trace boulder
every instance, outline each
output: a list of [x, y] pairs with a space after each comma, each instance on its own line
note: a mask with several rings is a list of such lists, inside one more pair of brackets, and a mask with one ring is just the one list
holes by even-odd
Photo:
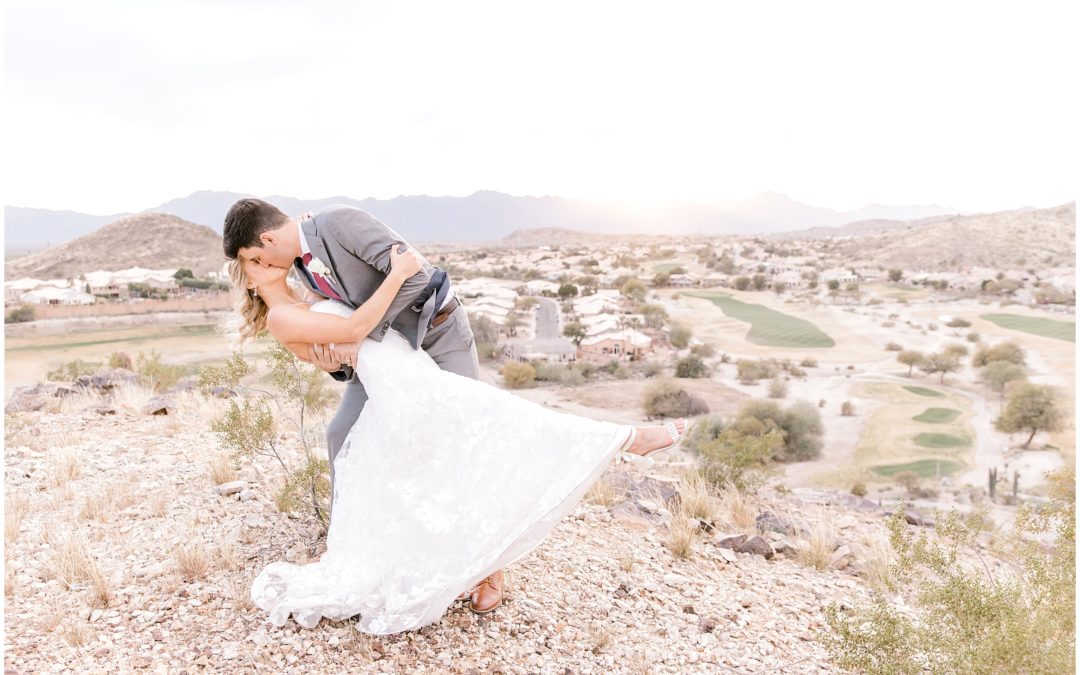
[[216, 489], [218, 494], [222, 496], [226, 496], [239, 493], [246, 489], [249, 485], [244, 481], [233, 481], [218, 485]]
[[173, 399], [166, 396], [156, 396], [146, 403], [142, 409], [143, 414], [152, 415], [165, 415], [174, 414], [177, 409], [176, 403]]
[[772, 531], [784, 534], [792, 535], [796, 534], [796, 529], [790, 522], [777, 516], [770, 512], [762, 512], [754, 520], [759, 531], [764, 532]]
[[761, 555], [767, 559], [771, 559], [775, 554], [772, 548], [761, 536], [752, 536], [733, 548], [737, 553], [749, 553]]

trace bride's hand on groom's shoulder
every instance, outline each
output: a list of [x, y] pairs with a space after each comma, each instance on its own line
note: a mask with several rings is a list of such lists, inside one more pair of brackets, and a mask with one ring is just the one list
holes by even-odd
[[424, 258], [415, 249], [411, 248], [403, 252], [400, 251], [401, 244], [394, 244], [391, 249], [390, 264], [391, 262], [391, 270], [390, 275], [403, 280], [411, 277], [423, 269]]

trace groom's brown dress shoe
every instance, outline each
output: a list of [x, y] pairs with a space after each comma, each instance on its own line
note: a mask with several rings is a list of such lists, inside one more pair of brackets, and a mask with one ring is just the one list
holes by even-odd
[[505, 576], [501, 570], [485, 578], [473, 591], [470, 597], [469, 609], [474, 613], [483, 615], [489, 613], [498, 607], [503, 600], [505, 581]]

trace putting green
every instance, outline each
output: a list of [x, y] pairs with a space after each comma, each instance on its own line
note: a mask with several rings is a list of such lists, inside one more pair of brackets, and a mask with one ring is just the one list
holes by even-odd
[[744, 303], [725, 294], [702, 292], [688, 292], [686, 296], [707, 299], [720, 308], [728, 317], [751, 324], [745, 339], [752, 343], [766, 346], [783, 347], [830, 348], [835, 346], [835, 341], [811, 322], [771, 309], [762, 305]]
[[984, 319], [1004, 328], [1021, 331], [1040, 336], [1063, 340], [1075, 343], [1076, 339], [1075, 321], [1062, 321], [1038, 317], [1030, 317], [1006, 313], [980, 314], [980, 318]]
[[916, 421], [935, 424], [948, 423], [956, 419], [960, 414], [959, 410], [948, 408], [928, 408], [921, 414], [912, 418]]
[[883, 476], [891, 477], [901, 472], [911, 471], [922, 477], [935, 477], [939, 475], [948, 475], [964, 467], [962, 463], [949, 460], [927, 459], [922, 459], [912, 462], [877, 466], [872, 468], [873, 472]]
[[942, 397], [946, 395], [939, 391], [917, 386], [903, 386], [904, 389], [912, 393], [923, 396], [936, 397]]
[[965, 446], [969, 444], [968, 440], [964, 438], [948, 434], [938, 433], [921, 433], [914, 437], [914, 442], [918, 445], [930, 448], [949, 448]]

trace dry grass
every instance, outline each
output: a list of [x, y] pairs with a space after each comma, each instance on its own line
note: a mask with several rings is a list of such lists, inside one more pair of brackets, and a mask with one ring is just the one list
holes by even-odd
[[680, 510], [672, 514], [668, 527], [668, 535], [664, 543], [670, 552], [678, 558], [685, 559], [692, 557], [694, 549], [694, 545], [699, 529], [697, 523]]
[[612, 640], [611, 635], [606, 628], [601, 625], [596, 625], [589, 628], [590, 641], [592, 644], [591, 650], [593, 654], [600, 654], [610, 645]]
[[74, 619], [65, 624], [62, 634], [63, 639], [69, 644], [76, 647], [84, 646], [89, 643], [93, 636], [93, 632], [89, 625], [83, 621]]
[[54, 578], [60, 581], [63, 587], [69, 589], [82, 580], [90, 582], [95, 598], [109, 600], [112, 596], [107, 581], [97, 564], [90, 555], [81, 536], [75, 531], [64, 533], [46, 530], [44, 540], [48, 549], [46, 567], [49, 574]]
[[608, 507], [614, 506], [622, 501], [624, 497], [621, 491], [617, 489], [606, 480], [602, 478], [592, 485], [585, 496], [585, 500], [592, 504]]
[[118, 407], [126, 408], [131, 410], [140, 411], [145, 404], [157, 394], [152, 387], [137, 383], [125, 383], [113, 389], [110, 393], [110, 403]]
[[218, 567], [228, 571], [236, 571], [242, 568], [242, 564], [241, 553], [232, 542], [227, 540], [217, 545], [215, 553], [215, 557], [218, 562]]
[[236, 480], [237, 476], [237, 472], [234, 464], [230, 456], [226, 453], [217, 453], [209, 463], [209, 474], [211, 479], [215, 485], [219, 485]]
[[171, 496], [160, 490], [157, 490], [152, 493], [148, 502], [149, 509], [151, 517], [164, 517]]
[[91, 595], [90, 602], [91, 606], [97, 608], [105, 608], [109, 606], [114, 599], [111, 584], [96, 564], [91, 564], [87, 571], [88, 580], [90, 584]]
[[631, 549], [627, 548], [622, 551], [618, 556], [618, 563], [621, 570], [628, 573], [632, 571], [637, 561], [637, 559]]
[[213, 567], [211, 558], [206, 549], [201, 543], [196, 542], [178, 547], [174, 552], [173, 556], [177, 571], [185, 581], [189, 581], [203, 579], [209, 574]]
[[65, 618], [69, 616], [72, 612], [59, 598], [47, 596], [39, 604], [39, 609], [36, 616], [37, 623], [42, 632], [47, 633], [52, 633], [61, 623]]
[[15, 579], [14, 570], [5, 564], [4, 593], [5, 597], [13, 597], [15, 590]]
[[836, 534], [832, 525], [825, 521], [818, 521], [811, 525], [806, 536], [801, 538], [796, 546], [796, 559], [803, 564], [821, 570], [827, 568], [831, 555], [836, 547]]
[[127, 478], [119, 481], [110, 488], [110, 495], [115, 511], [121, 511], [140, 502], [140, 495], [135, 489], [139, 482], [137, 476], [130, 476]]
[[79, 518], [82, 520], [93, 520], [103, 523], [108, 522], [111, 518], [113, 511], [112, 490], [107, 490], [102, 492], [92, 494], [85, 496], [81, 503], [79, 510]]
[[756, 534], [756, 507], [750, 496], [739, 490], [730, 482], [717, 489], [716, 502], [717, 520], [721, 521], [726, 525], [726, 529], [739, 533]]
[[886, 537], [867, 534], [862, 537], [859, 543], [856, 557], [862, 564], [860, 575], [867, 585], [876, 590], [883, 591], [887, 589], [890, 578], [890, 566], [893, 561], [894, 555], [891, 546]]
[[711, 523], [716, 520], [717, 505], [712, 493], [711, 485], [697, 472], [686, 472], [680, 477], [679, 500], [679, 507], [687, 516], [695, 518]]
[[89, 407], [101, 404], [105, 401], [102, 396], [91, 389], [77, 389], [74, 393], [63, 397], [50, 400], [46, 407], [47, 412], [68, 415], [78, 413]]
[[23, 493], [13, 492], [6, 495], [5, 502], [4, 520], [5, 526], [5, 543], [9, 546], [17, 540], [21, 527], [23, 521], [29, 510], [29, 497]]
[[81, 475], [81, 467], [78, 455], [74, 450], [66, 449], [60, 454], [52, 468], [51, 475], [51, 484], [57, 487], [62, 487], [75, 480]]
[[250, 594], [251, 585], [254, 578], [245, 576], [232, 576], [228, 582], [228, 596], [239, 611], [250, 611], [256, 608]]

